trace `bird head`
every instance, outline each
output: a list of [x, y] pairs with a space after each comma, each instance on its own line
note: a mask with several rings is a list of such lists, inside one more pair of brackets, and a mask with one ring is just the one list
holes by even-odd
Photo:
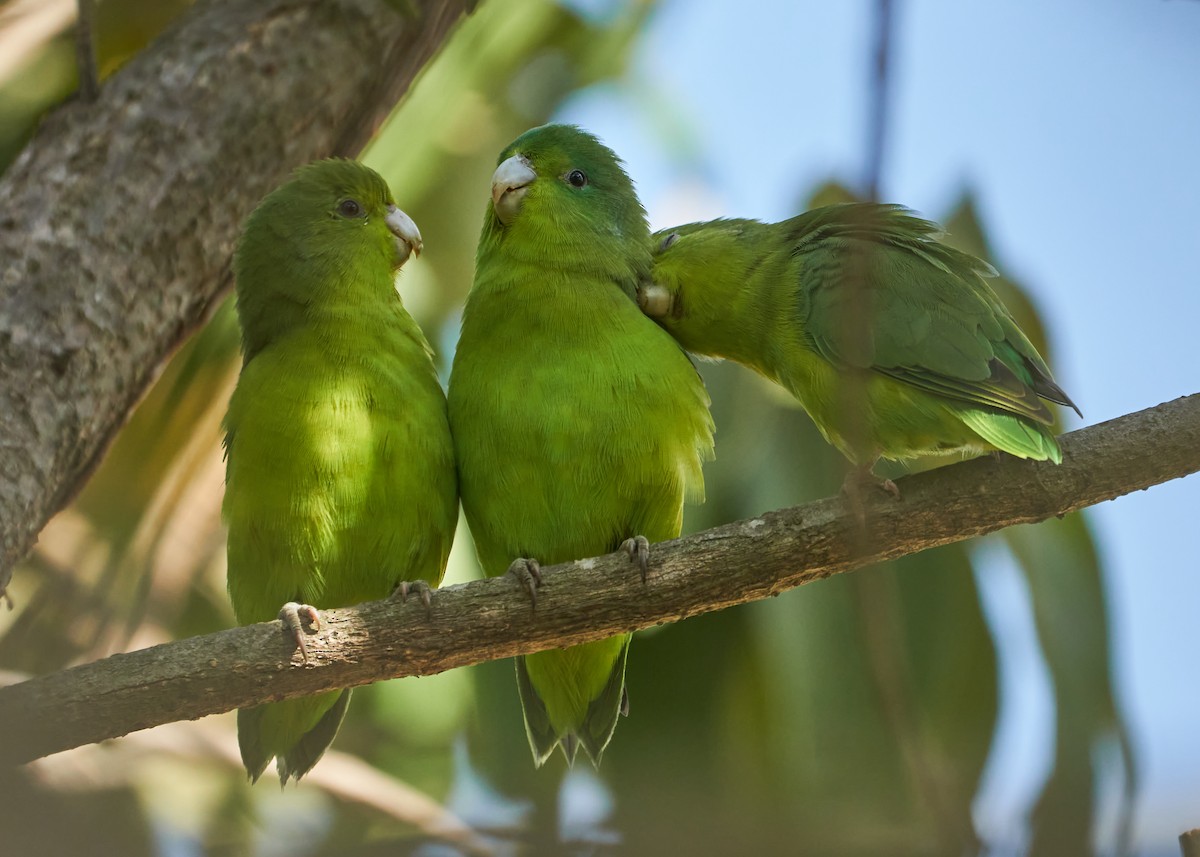
[[246, 220], [235, 256], [238, 303], [248, 355], [253, 341], [257, 346], [275, 334], [303, 323], [307, 313], [326, 305], [365, 304], [397, 300], [394, 284], [395, 271], [422, 248], [421, 234], [410, 217], [396, 206], [386, 182], [370, 168], [351, 160], [329, 158], [298, 168], [288, 180], [265, 197]]
[[[300, 167], [289, 181], [266, 198], [260, 208], [269, 215], [273, 214], [308, 245], [310, 257], [325, 254], [383, 257], [391, 270], [397, 270], [412, 254], [419, 255], [423, 245], [420, 233], [412, 219], [397, 206], [386, 183], [378, 173], [358, 162], [345, 159], [328, 159]], [[247, 223], [248, 233], [254, 224]]]
[[639, 283], [637, 294], [638, 304], [645, 314], [671, 327], [670, 322], [684, 314], [685, 292], [691, 284], [696, 283], [695, 292], [711, 276], [736, 276], [734, 272], [727, 270], [740, 256], [745, 221], [719, 221], [692, 223], [660, 231], [651, 236], [652, 268], [650, 276]]
[[532, 239], [552, 253], [551, 245], [587, 244], [593, 253], [604, 252], [606, 243], [625, 256], [628, 247], [644, 244], [648, 234], [645, 212], [619, 158], [593, 135], [572, 125], [550, 124], [529, 130], [503, 150], [492, 178], [492, 194], [484, 230], [505, 238], [518, 235]]

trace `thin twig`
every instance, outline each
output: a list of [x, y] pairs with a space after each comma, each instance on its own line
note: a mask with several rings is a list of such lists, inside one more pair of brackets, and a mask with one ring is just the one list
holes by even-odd
[[[926, 733], [920, 728], [918, 713], [914, 710], [912, 666], [909, 659], [908, 631], [898, 612], [898, 584], [893, 576], [856, 576], [852, 590], [857, 604], [869, 675], [878, 695], [880, 712], [900, 751], [919, 798], [936, 823], [942, 850], [948, 853], [977, 851], [975, 835], [954, 810], [934, 764]], [[892, 0], [876, 0], [869, 86], [864, 194], [869, 201], [879, 202], [890, 114], [890, 79], [894, 21]], [[873, 313], [867, 279], [867, 261], [862, 251], [851, 257], [847, 281], [846, 334], [853, 354], [866, 355], [870, 347], [870, 323]], [[850, 440], [854, 448], [866, 448], [868, 429], [866, 420], [867, 372], [852, 374], [842, 393]]]
[[889, 117], [889, 83], [893, 19], [893, 0], [876, 0], [875, 28], [872, 61], [872, 75], [868, 108], [868, 134], [864, 191], [866, 198], [873, 201], [879, 199], [882, 169], [886, 150], [886, 135]]
[[77, 18], [75, 30], [75, 42], [77, 66], [79, 82], [79, 98], [85, 102], [95, 102], [99, 92], [99, 74], [97, 62], [95, 29], [96, 25], [95, 0], [77, 0]]
[[[120, 743], [86, 746], [37, 761], [29, 766], [32, 779], [45, 788], [65, 793], [128, 787], [137, 781], [143, 759], [173, 756], [192, 763], [216, 762], [243, 774], [232, 718], [216, 718], [190, 723], [174, 723], [133, 735]], [[305, 777], [305, 783], [339, 799], [409, 825], [431, 839], [454, 845], [463, 853], [479, 857], [497, 853], [486, 840], [439, 802], [406, 782], [390, 775], [349, 754], [329, 749], [322, 758], [322, 764]]]

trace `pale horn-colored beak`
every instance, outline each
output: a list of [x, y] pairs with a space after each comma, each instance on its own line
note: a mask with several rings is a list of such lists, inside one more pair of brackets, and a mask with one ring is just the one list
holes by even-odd
[[643, 313], [652, 318], [657, 319], [665, 318], [672, 312], [674, 304], [674, 297], [667, 288], [652, 282], [640, 284], [637, 293], [637, 301]]
[[406, 262], [410, 255], [418, 256], [423, 248], [422, 237], [418, 228], [415, 223], [405, 212], [394, 205], [388, 205], [385, 221], [389, 229], [397, 237], [397, 254], [400, 264]]
[[506, 225], [511, 222], [519, 211], [523, 200], [529, 186], [537, 177], [527, 158], [521, 155], [514, 155], [501, 163], [494, 172], [492, 179], [492, 197], [494, 209], [501, 222]]

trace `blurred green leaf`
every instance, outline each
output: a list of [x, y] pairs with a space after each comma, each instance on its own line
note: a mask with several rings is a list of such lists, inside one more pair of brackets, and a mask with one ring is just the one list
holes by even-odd
[[[1115, 822], [1107, 830], [1127, 845], [1137, 778], [1129, 732], [1117, 705], [1112, 679], [1112, 651], [1104, 577], [1093, 535], [1084, 515], [1077, 514], [1039, 524], [1011, 528], [1002, 534], [1024, 572], [1029, 585], [1038, 635], [1055, 688], [1055, 765], [1033, 813], [1034, 835], [1030, 855], [1086, 855], [1094, 853], [1093, 832], [1097, 819], [1097, 799], [1106, 793], [1120, 795]], [[1105, 779], [1118, 785], [1116, 789], [1100, 787]]]
[[[1112, 681], [1113, 668], [1108, 605], [1102, 561], [1085, 513], [1036, 525], [1010, 528], [1002, 535], [1026, 576], [1042, 652], [1052, 677], [1055, 699], [1055, 756], [1053, 769], [1034, 810], [1031, 855], [1084, 855], [1094, 853], [1093, 837], [1099, 798], [1106, 793], [1120, 794], [1116, 820], [1104, 831], [1126, 845], [1137, 778], [1128, 729], [1118, 707]], [[1027, 290], [1004, 273], [1004, 266], [997, 264], [1001, 274], [989, 281], [1034, 344], [1053, 366], [1052, 349], [1045, 327]], [[995, 263], [972, 196], [965, 193], [947, 222], [947, 243]], [[1116, 789], [1101, 788], [1103, 781], [1116, 783]]]

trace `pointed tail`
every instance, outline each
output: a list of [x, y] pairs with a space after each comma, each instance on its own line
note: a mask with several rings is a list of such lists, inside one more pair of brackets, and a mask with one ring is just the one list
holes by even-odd
[[252, 782], [257, 781], [272, 758], [277, 757], [277, 766], [282, 786], [290, 779], [298, 780], [311, 770], [333, 741], [343, 721], [350, 700], [351, 690], [341, 691], [262, 705], [237, 711], [239, 747], [244, 765]]
[[604, 751], [611, 739], [619, 716], [628, 713], [628, 698], [625, 688], [625, 672], [630, 636], [624, 635], [593, 643], [516, 658], [517, 679], [528, 738], [536, 766], [540, 767], [549, 759], [556, 747], [561, 747], [569, 764], [573, 764], [577, 751], [581, 746], [594, 766], [598, 766]]

